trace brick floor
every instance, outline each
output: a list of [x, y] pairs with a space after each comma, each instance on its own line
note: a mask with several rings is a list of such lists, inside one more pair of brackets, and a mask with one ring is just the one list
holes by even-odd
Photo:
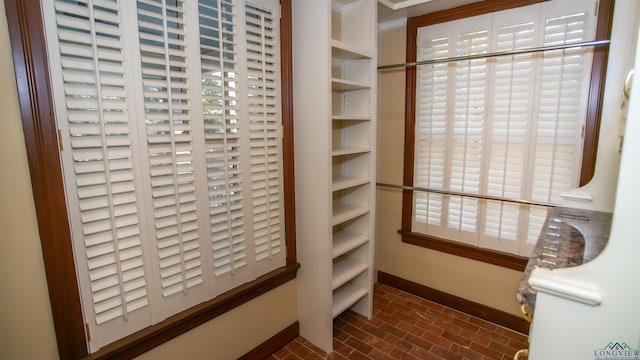
[[372, 320], [350, 311], [346, 311], [334, 320], [333, 354], [328, 355], [305, 339], [299, 337], [271, 356], [269, 360], [362, 359], [396, 360], [401, 359], [415, 360], [419, 359], [450, 360], [511, 360], [517, 350], [527, 347], [526, 336], [486, 321], [404, 292], [382, 284], [376, 284], [374, 291], [374, 311]]

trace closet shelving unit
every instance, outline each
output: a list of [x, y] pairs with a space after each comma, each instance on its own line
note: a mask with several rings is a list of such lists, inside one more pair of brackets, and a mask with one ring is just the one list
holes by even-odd
[[297, 277], [300, 334], [330, 354], [332, 350], [332, 320], [348, 308], [368, 317], [372, 315], [375, 189], [376, 67], [377, 2], [373, 0], [334, 0], [322, 1], [293, 2], [294, 117], [296, 185], [297, 252], [301, 268]]

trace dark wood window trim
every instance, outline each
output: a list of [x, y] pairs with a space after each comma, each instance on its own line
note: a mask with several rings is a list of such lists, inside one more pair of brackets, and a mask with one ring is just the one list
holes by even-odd
[[[402, 222], [400, 233], [404, 242], [517, 270], [523, 271], [526, 264], [526, 258], [501, 252], [484, 249], [448, 240], [411, 232], [413, 209], [413, 191], [403, 189]], [[602, 101], [609, 46], [596, 47], [594, 52], [587, 113], [580, 185], [588, 184], [594, 173], [600, 124]], [[544, 0], [488, 0], [407, 19], [406, 62], [416, 62], [416, 41], [418, 28], [431, 25], [513, 8], [534, 4]], [[413, 186], [414, 161], [416, 67], [411, 67], [406, 69], [405, 136], [403, 184], [407, 186]], [[599, 13], [596, 31], [596, 40], [610, 39], [614, 0], [600, 0], [599, 5]]]
[[45, 38], [39, 0], [4, 0], [8, 24], [33, 193], [59, 355], [61, 359], [79, 359], [88, 357], [93, 359], [132, 358], [277, 287], [295, 278], [298, 267], [296, 256], [294, 196], [292, 67], [291, 0], [281, 0], [281, 55], [282, 69], [281, 76], [283, 92], [282, 103], [284, 134], [283, 146], [284, 164], [285, 229], [287, 250], [287, 258], [285, 266], [206, 302], [171, 317], [160, 323], [135, 333], [108, 346], [93, 354], [88, 353], [85, 329], [76, 277], [57, 140], [57, 132], [50, 89]]

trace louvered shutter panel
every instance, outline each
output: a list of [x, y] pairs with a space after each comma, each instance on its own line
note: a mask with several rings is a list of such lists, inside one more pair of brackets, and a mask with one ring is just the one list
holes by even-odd
[[240, 105], [241, 101], [238, 76], [239, 70], [239, 43], [238, 45], [236, 6], [230, 1], [200, 1], [200, 44], [203, 100], [204, 130], [206, 153], [211, 241], [214, 275], [216, 279], [216, 293], [226, 291], [245, 281], [248, 258], [246, 243], [246, 221], [243, 202], [248, 191], [243, 187], [242, 172], [248, 169], [247, 164], [242, 164], [242, 154], [243, 148], [241, 137], [246, 131], [246, 124], [241, 122]]
[[[541, 86], [539, 92], [538, 118], [535, 141], [533, 179], [531, 190], [531, 199], [546, 202], [561, 202], [560, 194], [578, 185], [583, 145], [582, 132], [587, 105], [587, 100], [592, 58], [592, 48], [578, 48], [559, 51], [545, 52], [542, 58]], [[595, 31], [594, 15], [589, 11], [594, 8], [576, 2], [562, 3], [553, 2], [543, 5], [544, 16], [543, 31], [543, 45], [552, 45], [573, 43], [591, 40]], [[537, 236], [546, 216], [546, 211], [541, 208], [532, 208], [529, 217], [530, 224], [525, 247], [531, 251], [537, 240]]]
[[247, 90], [250, 154], [252, 213], [253, 246], [255, 265], [261, 273], [284, 265], [284, 224], [281, 220], [280, 214], [284, 208], [283, 203], [281, 176], [281, 127], [278, 68], [279, 48], [276, 41], [279, 37], [276, 26], [278, 20], [277, 4], [272, 1], [271, 8], [250, 4], [245, 7], [246, 36]]
[[190, 79], [188, 72], [189, 51], [187, 40], [191, 35], [186, 33], [187, 25], [187, 16], [184, 3], [177, 1], [167, 1], [137, 0], [137, 6], [141, 77], [143, 97], [146, 148], [147, 152], [151, 221], [149, 237], [155, 239], [160, 290], [162, 297], [166, 299], [161, 305], [160, 317], [168, 316], [173, 311], [185, 309], [204, 300], [202, 255], [196, 191], [196, 176], [194, 148], [194, 122], [200, 118], [191, 111], [190, 96], [191, 86], [195, 86], [195, 79]]
[[[559, 201], [559, 194], [577, 185], [579, 171], [570, 171], [580, 164], [582, 146], [581, 135], [586, 109], [586, 97], [582, 96], [588, 87], [591, 57], [591, 49], [573, 49], [545, 52], [542, 61], [541, 87], [539, 93], [538, 122], [536, 136], [534, 176], [534, 184], [532, 190], [532, 199], [540, 201]], [[544, 28], [544, 45], [554, 45], [580, 42], [592, 39], [588, 29], [589, 23], [588, 18], [594, 16], [583, 11], [569, 11], [561, 16], [553, 16], [545, 19]]]
[[[527, 178], [527, 165], [529, 140], [533, 122], [532, 116], [536, 101], [532, 97], [536, 77], [535, 54], [522, 54], [495, 58], [492, 66], [493, 82], [490, 92], [491, 96], [490, 115], [491, 122], [489, 126], [490, 141], [487, 141], [488, 155], [486, 193], [493, 196], [517, 199], [526, 199], [529, 195], [527, 189], [530, 182]], [[522, 222], [527, 206], [495, 201], [487, 201], [483, 233], [480, 241], [483, 247], [519, 254], [519, 243], [527, 226]], [[536, 40], [536, 12], [526, 7], [504, 11], [504, 16], [499, 17], [494, 25], [495, 41], [495, 51], [506, 51], [536, 47], [540, 45]]]
[[[455, 70], [453, 109], [452, 116], [449, 126], [451, 140], [448, 151], [450, 152], [449, 176], [449, 190], [472, 194], [479, 194], [482, 163], [482, 154], [484, 146], [484, 130], [486, 118], [486, 109], [485, 104], [487, 92], [487, 59], [477, 59], [456, 62], [454, 66]], [[478, 209], [478, 199], [459, 197], [449, 197], [446, 238], [455, 237], [460, 241], [477, 245]], [[456, 35], [455, 56], [472, 55], [487, 53], [489, 44], [488, 21], [490, 17], [481, 17], [469, 25], [470, 29], [459, 29], [464, 31]]]
[[69, 200], [69, 212], [83, 301], [85, 305], [85, 319], [93, 331], [90, 347], [94, 349], [149, 325], [151, 320], [148, 287], [148, 274], [145, 268], [144, 248], [141, 238], [142, 223], [137, 202], [139, 188], [134, 175], [134, 151], [132, 130], [135, 126], [128, 111], [131, 100], [131, 88], [126, 81], [123, 30], [121, 26], [121, 10], [117, 1], [58, 1], [46, 3], [48, 14], [55, 14], [55, 19], [46, 25], [52, 59], [52, 80], [57, 89], [63, 90], [56, 94], [56, 116], [67, 145], [62, 153], [67, 196]]
[[[444, 187], [445, 159], [443, 155], [448, 145], [446, 134], [448, 67], [447, 63], [419, 66], [417, 73], [417, 94], [415, 154], [414, 181], [415, 186], [442, 190]], [[443, 237], [443, 220], [442, 213], [443, 195], [421, 192], [414, 192], [414, 214], [413, 227], [419, 231]], [[446, 36], [421, 40], [418, 57], [419, 60], [429, 60], [448, 57], [449, 40]], [[431, 101], [423, 101], [423, 99], [434, 99]]]

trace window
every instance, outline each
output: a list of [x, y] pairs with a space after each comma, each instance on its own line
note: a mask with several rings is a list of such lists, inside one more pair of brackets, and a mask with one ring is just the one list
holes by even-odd
[[[64, 149], [61, 153], [67, 199], [66, 206], [55, 176], [48, 179], [43, 174], [56, 174], [56, 144], [29, 139], [31, 128], [25, 130], [30, 156], [43, 248], [52, 302], [61, 358], [80, 357], [84, 355], [84, 321], [91, 335], [90, 352], [128, 335], [127, 345], [148, 341], [155, 330], [164, 341], [225, 311], [215, 307], [232, 308], [296, 276], [292, 193], [291, 169], [291, 140], [283, 141], [283, 123], [290, 126], [290, 58], [281, 58], [278, 2], [271, 1], [233, 2], [204, 1], [194, 2], [140, 0], [136, 2], [59, 0], [43, 3], [51, 64], [38, 50], [37, 39], [15, 46], [17, 70], [30, 73], [37, 82], [18, 84], [29, 87], [39, 98], [21, 93], [21, 102], [31, 102], [31, 114], [40, 130], [57, 126], [47, 115], [47, 78], [38, 69], [50, 67], [57, 122]], [[23, 2], [9, 3], [7, 13], [16, 15], [20, 24], [31, 23], [29, 36], [36, 38], [42, 23], [26, 14], [34, 10]], [[77, 263], [77, 280], [68, 278], [73, 260], [59, 257], [69, 246], [64, 241], [66, 216], [51, 209], [67, 208]], [[78, 282], [82, 291], [83, 323], [77, 324], [80, 307], [73, 298]], [[173, 315], [188, 310], [188, 318], [199, 318], [185, 328]], [[12, 38], [25, 29], [12, 22]], [[290, 47], [288, 30], [281, 46]], [[67, 286], [60, 294], [54, 285]], [[135, 334], [144, 328], [144, 338]], [[128, 349], [128, 355], [142, 352]]]
[[[411, 169], [411, 178], [404, 181], [417, 187], [502, 198], [530, 200], [545, 203], [559, 202], [561, 193], [579, 185], [584, 144], [583, 135], [586, 128], [593, 48], [569, 49], [421, 65], [409, 73], [413, 85], [408, 91], [408, 106], [415, 107], [406, 122], [412, 133], [405, 146], [405, 167]], [[410, 30], [416, 37], [415, 60], [420, 61], [583, 42], [595, 39], [595, 2], [558, 0], [487, 13], [455, 20], [414, 27]], [[529, 256], [546, 215], [546, 208], [469, 197], [417, 192], [404, 198], [403, 235], [415, 242], [451, 240], [469, 249], [489, 250], [484, 254], [496, 253]]]

